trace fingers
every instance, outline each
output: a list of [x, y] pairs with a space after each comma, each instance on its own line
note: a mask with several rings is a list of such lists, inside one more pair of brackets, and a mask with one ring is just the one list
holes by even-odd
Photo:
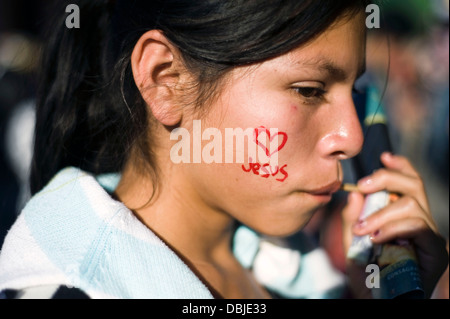
[[430, 229], [425, 221], [421, 218], [410, 218], [405, 220], [395, 220], [385, 224], [377, 230], [369, 232], [371, 240], [375, 244], [379, 244], [388, 242], [397, 238], [410, 239], [414, 239], [416, 243], [425, 241], [423, 239], [434, 233]]
[[411, 177], [403, 174], [397, 171], [393, 171], [384, 169], [379, 169], [371, 175], [362, 179], [358, 183], [358, 188], [361, 192], [366, 193], [372, 193], [377, 192], [383, 190], [399, 193], [412, 196], [419, 195], [423, 188], [420, 178]]
[[[448, 264], [448, 256], [445, 249], [445, 240], [440, 236], [436, 225], [430, 211], [424, 184], [420, 176], [408, 160], [400, 156], [384, 153], [380, 159], [385, 167], [358, 182], [358, 189], [361, 193], [359, 197], [354, 195], [344, 211], [345, 226], [353, 222], [349, 232], [343, 234], [347, 237], [350, 232], [357, 236], [369, 235], [373, 244], [383, 244], [398, 239], [409, 239], [413, 243], [421, 269], [421, 273], [426, 291], [431, 291], [442, 272]], [[380, 191], [387, 191], [401, 196], [396, 201], [387, 205], [363, 220], [356, 219], [357, 211], [361, 212], [362, 207], [360, 198]], [[352, 236], [344, 238], [347, 250], [350, 244]]]
[[[385, 207], [362, 221], [357, 222], [352, 228], [356, 235], [371, 235], [379, 238], [380, 233], [382, 240], [386, 237], [393, 237], [395, 234], [391, 232], [397, 229], [401, 232], [395, 235], [400, 238], [407, 227], [418, 226], [419, 220], [424, 223], [426, 227], [437, 233], [438, 231], [437, 227], [430, 215], [424, 212], [422, 207], [415, 198], [408, 196], [403, 196], [395, 202]], [[410, 219], [415, 221], [416, 224], [405, 224], [405, 230], [398, 227], [385, 226], [390, 224], [407, 222]], [[386, 230], [382, 231], [385, 228], [391, 231], [386, 233]], [[421, 229], [416, 227], [413, 229]]]
[[427, 295], [430, 295], [441, 274], [443, 273], [448, 265], [448, 254], [446, 254], [445, 246], [446, 242], [442, 237], [438, 235], [430, 228], [425, 220], [419, 217], [404, 219], [396, 219], [385, 224], [371, 235], [371, 239], [374, 244], [383, 244], [399, 238], [412, 240], [422, 269], [427, 269], [427, 271], [422, 271], [422, 275], [424, 283], [424, 287]]
[[396, 155], [391, 154], [393, 153], [386, 152], [381, 155], [381, 160], [385, 167], [389, 169], [396, 170], [406, 175], [408, 175], [412, 177], [420, 178], [420, 175], [413, 166], [408, 159], [402, 156]]
[[[392, 203], [371, 216], [363, 222], [356, 224], [353, 230], [358, 234], [363, 231], [367, 234], [376, 234], [380, 236], [383, 225], [409, 219], [417, 219], [422, 221], [432, 230], [436, 233], [438, 232], [437, 228], [431, 215], [423, 181], [420, 176], [409, 161], [405, 158], [401, 156], [396, 156], [389, 153], [383, 153], [381, 159], [386, 168], [379, 170], [358, 182], [358, 188], [362, 193], [369, 194], [384, 190], [402, 195], [395, 203]], [[385, 236], [394, 236], [388, 232]], [[405, 223], [405, 227], [411, 226]], [[394, 230], [398, 228], [390, 228]]]
[[346, 255], [352, 241], [353, 234], [352, 227], [358, 220], [364, 204], [364, 195], [357, 192], [353, 192], [348, 195], [347, 204], [342, 213], [343, 223], [343, 234], [344, 250]]
[[358, 182], [358, 189], [362, 192], [366, 194], [374, 193], [383, 190], [415, 198], [425, 212], [429, 212], [429, 205], [424, 185], [422, 179], [418, 176], [406, 175], [398, 170], [386, 169], [380, 169], [371, 175], [363, 179]]

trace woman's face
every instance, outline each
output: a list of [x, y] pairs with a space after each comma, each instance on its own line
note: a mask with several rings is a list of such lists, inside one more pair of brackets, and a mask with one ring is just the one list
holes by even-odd
[[[207, 205], [236, 219], [256, 230], [269, 235], [287, 235], [296, 231], [307, 223], [315, 210], [329, 201], [332, 193], [338, 190], [342, 177], [340, 161], [355, 156], [362, 146], [363, 136], [352, 98], [352, 89], [355, 81], [365, 67], [365, 40], [364, 19], [362, 14], [351, 19], [341, 20], [315, 40], [307, 45], [256, 66], [248, 66], [235, 69], [229, 76], [220, 96], [209, 108], [207, 115], [200, 118], [203, 132], [208, 128], [217, 128], [222, 134], [222, 163], [185, 164], [183, 169], [192, 186]], [[246, 147], [253, 145], [260, 152], [270, 155], [261, 159], [247, 152], [243, 163], [225, 163], [225, 154], [230, 151], [230, 144], [225, 141], [226, 129], [251, 129], [252, 134]], [[235, 155], [240, 152], [235, 142], [231, 148]], [[203, 147], [213, 140], [203, 141]]]

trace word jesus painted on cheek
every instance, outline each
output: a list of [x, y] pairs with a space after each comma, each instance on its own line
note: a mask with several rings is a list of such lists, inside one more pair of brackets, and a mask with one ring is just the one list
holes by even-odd
[[[254, 174], [263, 177], [261, 178], [277, 177], [276, 180], [283, 183], [288, 177], [288, 173], [286, 170], [287, 164], [280, 167], [277, 165], [272, 166], [270, 160], [273, 155], [277, 155], [285, 146], [288, 138], [286, 132], [276, 132], [275, 134], [271, 134], [270, 130], [264, 127], [255, 128], [254, 135], [254, 141], [259, 148], [263, 150], [265, 154], [268, 158], [269, 162], [264, 164], [258, 163], [253, 163], [253, 159], [249, 156], [249, 167], [242, 165], [243, 171], [248, 173], [252, 172]], [[270, 147], [266, 147], [268, 143]], [[276, 162], [278, 164], [278, 156]], [[259, 137], [263, 136], [263, 138]]]
[[271, 176], [275, 176], [279, 175], [279, 173], [284, 176], [282, 178], [278, 178], [275, 180], [282, 182], [284, 182], [288, 176], [288, 174], [285, 169], [288, 165], [285, 165], [280, 168], [277, 165], [274, 169], [267, 163], [262, 165], [258, 163], [249, 163], [249, 168], [247, 169], [244, 164], [243, 166], [242, 164], [242, 169], [246, 172], [253, 172], [253, 174], [258, 175], [264, 178], [268, 178]]

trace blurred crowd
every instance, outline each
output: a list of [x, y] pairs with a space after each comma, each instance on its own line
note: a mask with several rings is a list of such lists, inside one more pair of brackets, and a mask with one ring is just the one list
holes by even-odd
[[[372, 73], [375, 84], [384, 93], [382, 102], [387, 113], [394, 151], [411, 159], [425, 180], [433, 213], [443, 235], [448, 238], [449, 234], [449, 31], [449, 0], [391, 0], [383, 3], [381, 29], [370, 30], [368, 38], [367, 61], [368, 72]], [[27, 181], [32, 152], [36, 87], [36, 74], [41, 44], [44, 38], [41, 33], [42, 27], [48, 18], [48, 11], [53, 0], [0, 0], [0, 247], [7, 231], [29, 197]]]

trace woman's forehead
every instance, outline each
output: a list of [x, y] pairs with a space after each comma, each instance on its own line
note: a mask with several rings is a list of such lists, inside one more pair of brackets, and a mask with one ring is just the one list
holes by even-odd
[[353, 76], [359, 77], [365, 72], [366, 66], [366, 39], [365, 32], [361, 32], [360, 21], [358, 17], [347, 20], [345, 23], [339, 23], [327, 30], [321, 35], [307, 44], [291, 51], [280, 57], [280, 61], [294, 71], [314, 70], [317, 72], [325, 73], [337, 80], [344, 81]]

